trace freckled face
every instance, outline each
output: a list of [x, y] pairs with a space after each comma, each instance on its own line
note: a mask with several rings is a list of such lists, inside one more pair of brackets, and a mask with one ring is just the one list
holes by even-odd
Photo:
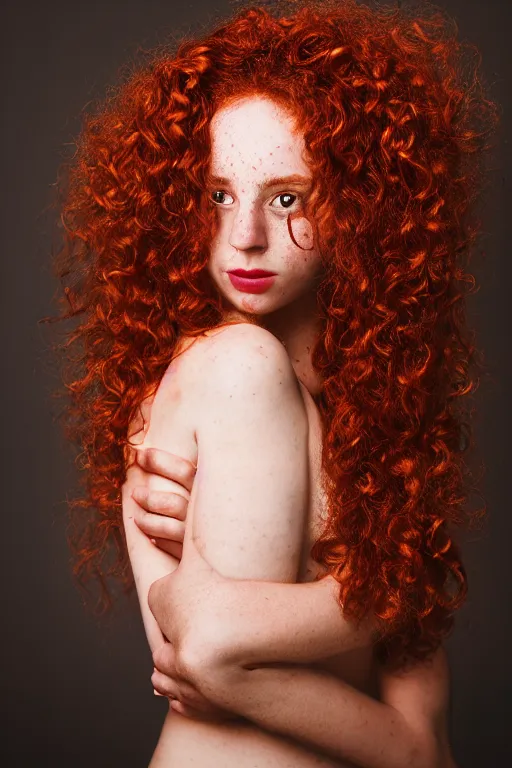
[[[217, 230], [211, 246], [209, 272], [220, 292], [233, 308], [242, 312], [264, 315], [305, 299], [316, 289], [322, 266], [317, 249], [308, 250], [313, 244], [313, 229], [301, 212], [301, 204], [311, 182], [311, 173], [303, 157], [305, 148], [303, 136], [294, 131], [292, 118], [280, 106], [262, 96], [252, 96], [236, 104], [221, 108], [214, 115], [211, 124], [212, 152], [210, 166], [210, 181], [207, 193], [217, 212]], [[231, 270], [253, 270], [257, 269], [275, 273], [273, 278], [261, 283], [241, 281], [229, 274]], [[291, 227], [297, 246], [290, 236], [287, 219], [292, 214]]]

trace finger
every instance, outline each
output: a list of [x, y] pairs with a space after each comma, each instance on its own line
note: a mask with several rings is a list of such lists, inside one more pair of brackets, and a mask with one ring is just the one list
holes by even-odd
[[165, 539], [175, 541], [182, 543], [184, 539], [185, 523], [175, 519], [139, 510], [135, 510], [133, 519], [136, 524], [147, 536], [157, 539]]
[[162, 674], [166, 674], [170, 676], [174, 676], [176, 672], [176, 652], [174, 646], [171, 642], [166, 641], [154, 649], [152, 653], [153, 669], [154, 672], [160, 671]]
[[196, 470], [196, 468], [189, 460], [163, 450], [151, 447], [144, 449], [137, 449], [137, 463], [147, 471], [159, 475], [183, 485], [187, 490], [191, 491]]
[[182, 494], [166, 491], [161, 491], [151, 490], [145, 486], [138, 486], [133, 487], [131, 495], [138, 505], [147, 511], [157, 514], [164, 515], [184, 521], [186, 517], [188, 501]]
[[180, 691], [177, 682], [172, 678], [156, 670], [155, 669], [151, 677], [151, 681], [154, 690], [155, 690], [161, 695], [175, 699], [180, 697]]
[[173, 556], [179, 560], [181, 560], [183, 555], [183, 545], [181, 542], [168, 540], [164, 539], [160, 539], [150, 538], [151, 542], [158, 548], [168, 554]]
[[182, 705], [193, 708], [198, 712], [203, 711], [208, 712], [211, 707], [208, 701], [203, 697], [193, 688], [185, 683], [180, 683], [175, 678], [164, 674], [155, 668], [151, 680], [154, 689], [157, 693], [165, 696], [168, 698], [178, 700]]

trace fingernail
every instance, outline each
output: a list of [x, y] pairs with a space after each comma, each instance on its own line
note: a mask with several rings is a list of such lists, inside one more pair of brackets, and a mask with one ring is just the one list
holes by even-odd
[[163, 697], [163, 694], [160, 693], [154, 689], [154, 695], [157, 696]]

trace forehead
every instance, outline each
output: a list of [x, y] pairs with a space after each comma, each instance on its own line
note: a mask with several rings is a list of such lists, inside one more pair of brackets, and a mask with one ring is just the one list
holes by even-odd
[[210, 127], [212, 146], [210, 170], [212, 174], [237, 179], [243, 175], [244, 182], [252, 180], [259, 182], [267, 175], [280, 176], [296, 173], [308, 174], [308, 167], [304, 158], [305, 145], [303, 135], [295, 129], [293, 119], [290, 114], [277, 104], [263, 97], [254, 96], [237, 103], [220, 108], [213, 116]]

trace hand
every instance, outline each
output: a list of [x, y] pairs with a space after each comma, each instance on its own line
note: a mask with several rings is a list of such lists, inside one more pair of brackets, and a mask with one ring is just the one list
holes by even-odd
[[174, 648], [171, 643], [165, 643], [152, 654], [155, 666], [151, 680], [155, 690], [155, 694], [164, 696], [171, 699], [170, 705], [173, 710], [188, 718], [219, 722], [238, 718], [239, 717], [211, 703], [187, 680], [179, 676], [176, 668]]
[[[195, 665], [191, 668], [188, 662], [191, 637], [194, 643], [193, 648], [198, 648], [197, 638], [206, 640], [206, 647], [217, 663], [222, 662], [222, 655], [216, 651], [218, 645], [211, 632], [206, 632], [206, 628], [212, 626], [208, 611], [219, 602], [211, 599], [212, 591], [229, 582], [209, 566], [191, 540], [187, 548], [186, 568], [181, 564], [174, 572], [152, 584], [148, 597], [149, 606], [165, 635], [172, 642], [166, 642], [153, 652], [153, 661], [155, 666], [152, 681], [156, 693], [173, 698], [170, 707], [186, 717], [219, 721], [239, 719], [238, 715], [230, 712], [210, 701], [195, 683]], [[201, 662], [207, 661], [207, 654], [201, 650], [200, 655]], [[222, 620], [217, 612], [214, 618]], [[184, 660], [182, 653], [185, 648]]]
[[148, 595], [148, 604], [165, 638], [173, 644], [178, 660], [188, 657], [191, 651], [211, 649], [212, 654], [220, 653], [219, 638], [228, 636], [230, 631], [230, 617], [232, 617], [234, 584], [219, 573], [206, 561], [199, 551], [194, 540], [190, 539], [187, 543], [186, 555], [176, 570], [152, 583]]
[[[156, 546], [181, 560], [189, 492], [191, 491], [196, 469], [191, 462], [178, 456], [156, 448], [136, 449], [136, 468], [138, 485], [133, 489], [131, 494], [137, 505], [135, 510], [134, 519], [139, 528], [148, 535]], [[211, 703], [193, 686], [191, 682], [178, 674], [175, 662], [175, 651], [172, 643], [167, 642], [152, 655], [155, 664], [152, 680], [155, 694], [165, 696], [171, 700], [170, 706], [184, 716], [195, 719], [222, 721], [236, 716]], [[159, 475], [183, 486], [184, 496], [178, 493], [150, 490], [151, 476]]]
[[[157, 547], [181, 560], [189, 493], [191, 491], [196, 469], [191, 462], [178, 456], [156, 448], [136, 450], [140, 482], [132, 491], [132, 497], [136, 503], [134, 518], [135, 523], [151, 540]], [[153, 475], [160, 475], [182, 486], [184, 494], [165, 491], [150, 490], [150, 480]]]

